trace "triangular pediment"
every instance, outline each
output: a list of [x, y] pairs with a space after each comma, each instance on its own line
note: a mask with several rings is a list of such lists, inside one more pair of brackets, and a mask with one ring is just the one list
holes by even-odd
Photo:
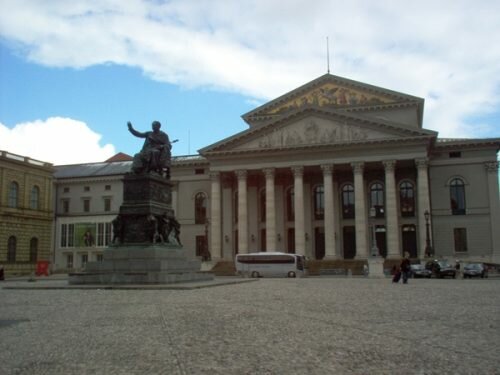
[[423, 110], [423, 99], [397, 92], [336, 76], [327, 74], [280, 97], [265, 104], [242, 116], [250, 126], [259, 125], [268, 119], [275, 119], [292, 112], [309, 107], [361, 112], [380, 108], [409, 105], [417, 106], [420, 114]]
[[332, 110], [308, 109], [298, 110], [276, 121], [271, 121], [264, 125], [247, 130], [200, 150], [203, 155], [213, 152], [223, 152], [227, 153], [253, 151], [293, 149], [299, 147], [307, 147], [330, 146], [350, 144], [361, 144], [367, 142], [375, 142], [394, 141], [420, 137], [436, 136], [435, 132], [419, 129], [410, 129], [386, 122], [377, 122], [361, 115], [348, 114]]

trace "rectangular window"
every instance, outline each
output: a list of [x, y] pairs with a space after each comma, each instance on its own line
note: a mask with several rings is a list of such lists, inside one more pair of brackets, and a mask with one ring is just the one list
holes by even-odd
[[111, 199], [109, 198], [104, 198], [104, 211], [107, 212], [111, 211]]
[[110, 191], [111, 189], [111, 185], [105, 185], [105, 189], [106, 191]]
[[104, 223], [98, 223], [97, 226], [97, 246], [100, 247], [104, 246]]
[[97, 254], [96, 257], [96, 261], [98, 262], [102, 262], [103, 260], [103, 254]]
[[88, 261], [88, 255], [86, 254], [82, 254], [81, 257], [81, 267], [84, 268]]
[[63, 199], [61, 203], [62, 203], [62, 213], [69, 213], [69, 207], [70, 201], [67, 199]]
[[110, 223], [105, 223], [105, 236], [104, 245], [107, 246], [111, 243], [111, 237], [112, 227], [112, 223], [108, 222]]
[[69, 247], [74, 247], [74, 224], [68, 224], [68, 228], [67, 245]]
[[63, 190], [64, 193], [69, 193], [70, 192], [70, 188], [68, 187], [64, 187]]
[[455, 252], [467, 252], [467, 237], [466, 228], [454, 228], [454, 236]]
[[198, 175], [206, 173], [204, 172], [206, 171], [202, 168], [199, 168], [195, 169], [195, 174]]
[[459, 151], [455, 151], [457, 152], [450, 152], [449, 154], [449, 158], [461, 158], [461, 152]]
[[73, 247], [74, 245], [74, 224], [62, 224], [61, 226], [61, 230], [60, 247]]
[[83, 211], [86, 212], [90, 212], [90, 199], [84, 199], [83, 202]]
[[90, 187], [88, 186], [84, 186], [84, 190], [85, 192], [89, 192], [90, 191]]
[[72, 269], [73, 267], [73, 254], [68, 254], [66, 260], [66, 266], [68, 269]]

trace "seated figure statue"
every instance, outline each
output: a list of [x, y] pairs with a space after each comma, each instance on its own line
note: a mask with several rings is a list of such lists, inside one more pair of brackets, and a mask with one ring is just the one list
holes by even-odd
[[144, 144], [140, 152], [134, 155], [132, 168], [132, 172], [138, 174], [154, 172], [167, 177], [165, 178], [170, 178], [171, 150], [172, 146], [168, 136], [166, 133], [160, 130], [161, 124], [157, 121], [152, 122], [152, 131], [147, 131], [143, 133], [135, 130], [130, 122], [127, 123], [129, 131], [135, 136], [141, 138], [145, 138]]

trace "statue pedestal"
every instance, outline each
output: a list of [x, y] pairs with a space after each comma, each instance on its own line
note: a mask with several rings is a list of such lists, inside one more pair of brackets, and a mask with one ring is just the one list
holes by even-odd
[[383, 258], [379, 256], [372, 256], [367, 258], [368, 268], [368, 277], [371, 278], [385, 278], [384, 270], [383, 268], [384, 262], [384, 258]]
[[124, 179], [124, 200], [118, 216], [113, 222], [114, 244], [104, 250], [102, 262], [87, 262], [84, 272], [74, 273], [69, 273], [69, 284], [162, 284], [195, 281], [213, 280], [214, 274], [206, 272], [200, 272], [201, 261], [197, 259], [189, 259], [178, 239], [176, 227], [170, 223], [176, 222], [171, 204], [171, 193], [172, 183], [158, 174], [149, 173], [140, 175], [132, 174], [127, 174]]
[[133, 245], [129, 246], [118, 246], [108, 248], [103, 252], [103, 262], [88, 262], [84, 272], [69, 274], [69, 284], [165, 284], [182, 282], [214, 280], [213, 273], [200, 272], [201, 261], [196, 259], [192, 260], [186, 258], [184, 250], [180, 246], [170, 245]]

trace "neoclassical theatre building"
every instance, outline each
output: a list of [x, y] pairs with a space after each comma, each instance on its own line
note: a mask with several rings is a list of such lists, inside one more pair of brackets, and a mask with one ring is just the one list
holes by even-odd
[[[175, 184], [173, 203], [177, 219], [182, 225], [181, 236], [185, 249], [213, 264], [220, 260], [232, 260], [236, 253], [263, 251], [295, 252], [316, 260], [364, 259], [377, 253], [388, 259], [399, 259], [406, 251], [413, 258], [423, 259], [429, 255], [500, 263], [500, 211], [497, 155], [500, 139], [441, 139], [436, 132], [423, 128], [424, 99], [336, 76], [326, 74], [244, 115], [248, 129], [200, 150], [198, 155], [173, 158], [172, 179]], [[131, 162], [121, 160], [85, 165], [55, 167], [57, 213], [55, 261], [59, 268], [69, 267], [67, 260], [71, 255], [71, 268], [81, 267], [80, 262], [96, 258], [109, 241], [110, 221], [121, 203], [119, 177], [130, 168]], [[93, 244], [90, 249], [68, 245], [69, 226], [82, 223], [104, 239]]]

